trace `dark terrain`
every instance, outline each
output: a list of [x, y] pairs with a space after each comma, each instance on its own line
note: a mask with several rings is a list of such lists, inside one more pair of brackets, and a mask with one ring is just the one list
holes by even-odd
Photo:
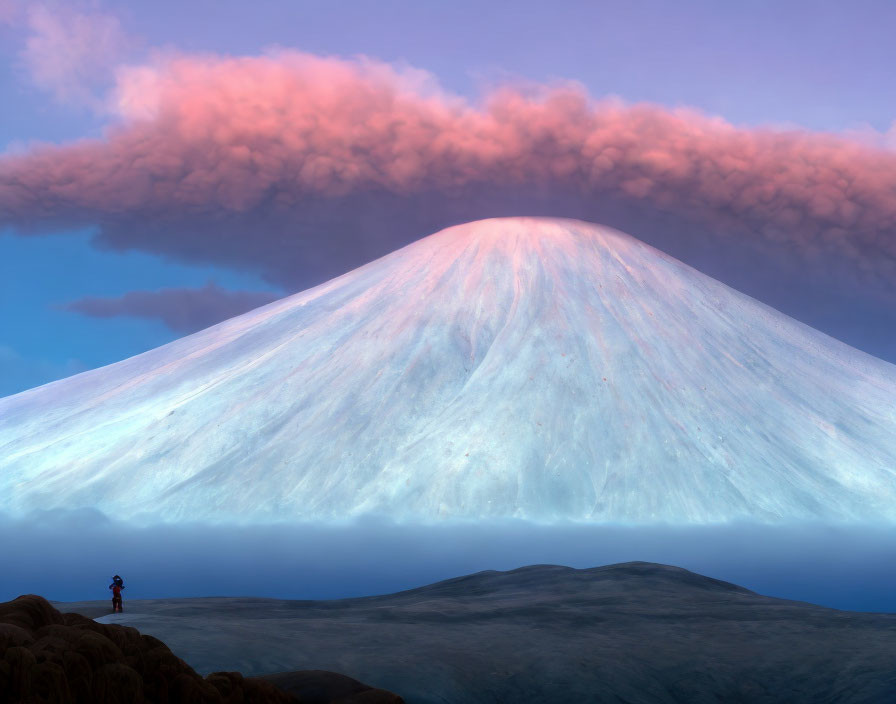
[[284, 673], [272, 678], [273, 683], [259, 678], [244, 678], [239, 672], [216, 672], [203, 678], [159, 640], [127, 626], [101, 624], [76, 613], [61, 613], [41, 596], [25, 595], [0, 604], [0, 702], [12, 704], [379, 704], [402, 704], [401, 698], [391, 693], [373, 689], [355, 680], [335, 673], [315, 671]]
[[[896, 702], [896, 615], [848, 612], [758, 595], [746, 589], [669, 566], [637, 562], [583, 570], [557, 566], [531, 566], [507, 572], [483, 572], [392, 595], [331, 601], [288, 601], [248, 598], [213, 598], [125, 601], [125, 613], [102, 617], [103, 621], [129, 624], [160, 639], [200, 673], [237, 670], [247, 677], [296, 670], [324, 670], [340, 672], [403, 697], [410, 704], [440, 702], [460, 703], [611, 702], [645, 703], [758, 702], [767, 703]], [[58, 603], [59, 609], [96, 617], [109, 613], [107, 602]]]

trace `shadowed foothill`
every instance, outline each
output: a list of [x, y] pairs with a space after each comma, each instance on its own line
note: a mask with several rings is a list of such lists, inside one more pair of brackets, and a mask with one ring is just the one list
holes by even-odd
[[331, 672], [295, 672], [278, 674], [273, 684], [258, 678], [244, 678], [239, 672], [214, 672], [203, 678], [158, 639], [126, 626], [101, 624], [77, 613], [61, 613], [41, 596], [25, 595], [0, 604], [0, 702], [31, 704], [109, 703], [134, 704], [194, 703], [199, 704], [321, 704], [333, 702], [344, 704], [401, 704], [401, 698], [388, 692], [373, 689], [353, 679]]

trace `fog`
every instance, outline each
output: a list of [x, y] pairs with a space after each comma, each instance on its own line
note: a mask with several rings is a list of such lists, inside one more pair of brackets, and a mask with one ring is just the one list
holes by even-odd
[[675, 565], [768, 595], [850, 610], [896, 612], [896, 529], [885, 525], [722, 525], [693, 527], [600, 525], [537, 525], [523, 522], [459, 523], [411, 525], [372, 520], [334, 525], [283, 524], [279, 525], [126, 524], [89, 510], [15, 518], [0, 516], [0, 602], [25, 593], [36, 593], [57, 601], [108, 599], [110, 578], [116, 572], [124, 577], [126, 599], [209, 596], [250, 596], [301, 599], [341, 598], [393, 592], [483, 570], [507, 570], [530, 564], [558, 564], [582, 568], [639, 560]]

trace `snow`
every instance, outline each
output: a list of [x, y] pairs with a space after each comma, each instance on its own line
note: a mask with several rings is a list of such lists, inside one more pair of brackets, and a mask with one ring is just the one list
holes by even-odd
[[0, 510], [15, 515], [38, 509], [94, 508], [115, 516], [151, 515], [169, 521], [334, 521], [373, 513], [404, 522], [517, 517], [538, 522], [709, 523], [749, 519], [763, 522], [896, 520], [896, 367], [842, 344], [724, 285], [624, 233], [574, 220], [502, 217], [449, 228], [319, 286], [121, 362], [0, 400]]

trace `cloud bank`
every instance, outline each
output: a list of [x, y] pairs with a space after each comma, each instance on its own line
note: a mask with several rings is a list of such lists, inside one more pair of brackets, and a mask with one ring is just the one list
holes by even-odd
[[101, 318], [127, 316], [160, 320], [173, 331], [188, 334], [205, 328], [271, 302], [281, 297], [281, 295], [267, 292], [249, 291], [236, 291], [224, 289], [211, 281], [199, 289], [171, 288], [154, 291], [133, 291], [116, 298], [87, 297], [65, 304], [63, 309]]
[[729, 247], [755, 255], [751, 262], [790, 260], [822, 277], [844, 276], [889, 293], [896, 276], [896, 153], [832, 135], [739, 128], [692, 111], [593, 100], [577, 84], [499, 88], [476, 105], [443, 91], [429, 74], [361, 58], [345, 60], [285, 50], [260, 57], [181, 56], [119, 70], [115, 104], [122, 120], [102, 139], [39, 148], [0, 159], [0, 225], [31, 233], [78, 225], [98, 225], [97, 244], [116, 250], [138, 249], [188, 261], [209, 262], [256, 272], [292, 289], [318, 282], [440, 228], [465, 220], [508, 214], [556, 214], [618, 224], [650, 217], [703, 248]]
[[334, 598], [389, 593], [483, 570], [506, 570], [530, 564], [561, 564], [581, 568], [638, 560], [676, 565], [769, 595], [853, 610], [896, 612], [896, 562], [896, 542], [891, 527], [798, 525], [773, 527], [745, 524], [702, 527], [644, 527], [568, 525], [545, 526], [513, 521], [475, 524], [407, 525], [367, 521], [334, 525], [209, 526], [205, 525], [135, 525], [86, 509], [77, 513], [45, 513], [17, 521], [0, 516], [0, 539], [4, 546], [4, 569], [0, 574], [0, 601], [36, 592], [56, 600], [108, 599], [108, 577], [119, 572], [126, 580], [128, 598], [249, 595], [284, 598]]

